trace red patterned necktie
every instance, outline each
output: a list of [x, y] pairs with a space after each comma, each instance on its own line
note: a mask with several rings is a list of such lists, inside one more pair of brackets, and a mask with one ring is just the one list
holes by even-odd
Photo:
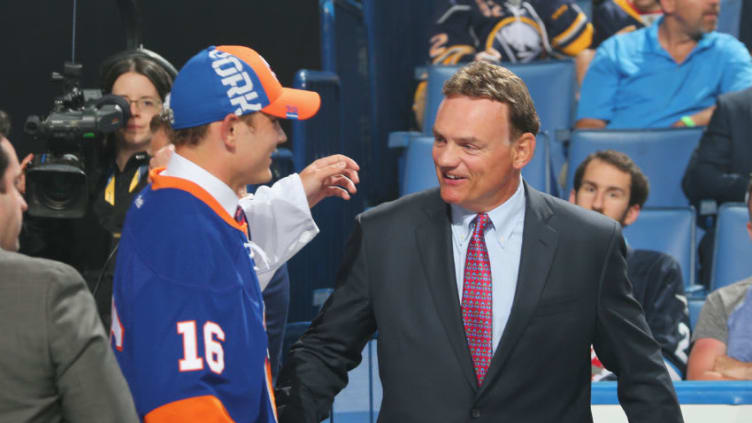
[[484, 238], [484, 232], [490, 221], [487, 213], [479, 213], [475, 220], [475, 225], [467, 251], [464, 274], [462, 302], [462, 312], [466, 337], [470, 349], [479, 386], [481, 385], [486, 374], [493, 354], [492, 343], [492, 309], [491, 272], [489, 258]]
[[246, 224], [246, 234], [250, 240], [250, 229], [248, 225], [247, 219], [244, 211], [240, 205], [238, 205], [238, 206], [235, 213], [234, 218], [239, 224]]

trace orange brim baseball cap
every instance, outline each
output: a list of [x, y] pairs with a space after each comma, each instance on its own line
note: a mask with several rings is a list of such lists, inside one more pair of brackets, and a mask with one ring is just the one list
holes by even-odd
[[190, 59], [182, 68], [175, 79], [169, 101], [173, 116], [173, 129], [180, 129], [194, 127], [221, 120], [228, 114], [233, 113], [239, 116], [249, 113], [260, 111], [280, 118], [304, 120], [314, 116], [320, 107], [320, 98], [317, 92], [283, 87], [265, 59], [252, 49], [242, 46], [210, 46]]

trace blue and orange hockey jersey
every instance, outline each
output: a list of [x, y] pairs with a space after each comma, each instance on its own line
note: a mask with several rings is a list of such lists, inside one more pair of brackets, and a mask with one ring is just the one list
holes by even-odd
[[275, 423], [276, 419], [267, 356], [267, 339], [264, 328], [262, 298], [244, 225], [239, 224], [202, 188], [186, 180], [152, 173], [152, 183], [137, 196], [128, 214], [119, 248], [114, 286], [111, 337], [115, 354], [132, 392], [139, 415], [145, 422], [192, 421]]

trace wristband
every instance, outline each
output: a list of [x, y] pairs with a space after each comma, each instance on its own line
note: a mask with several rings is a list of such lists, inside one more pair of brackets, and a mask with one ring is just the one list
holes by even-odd
[[687, 127], [694, 127], [697, 125], [696, 124], [690, 116], [686, 116], [686, 115], [680, 118], [681, 122]]

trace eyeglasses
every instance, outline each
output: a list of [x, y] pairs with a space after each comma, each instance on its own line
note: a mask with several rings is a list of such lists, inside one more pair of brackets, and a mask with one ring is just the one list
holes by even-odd
[[128, 99], [127, 97], [123, 97], [132, 105], [135, 104], [137, 110], [142, 111], [148, 112], [152, 112], [156, 113], [160, 110], [162, 103], [160, 100], [150, 97], [144, 97], [134, 100]]

